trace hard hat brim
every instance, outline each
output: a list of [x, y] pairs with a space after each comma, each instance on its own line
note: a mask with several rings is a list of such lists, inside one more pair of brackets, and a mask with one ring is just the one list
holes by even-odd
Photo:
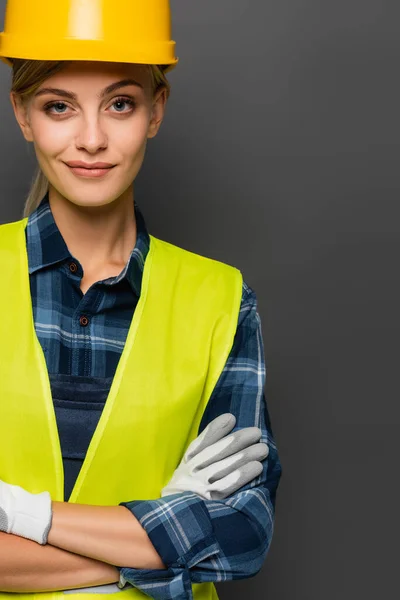
[[62, 40], [58, 40], [54, 47], [50, 47], [48, 40], [44, 42], [39, 40], [24, 39], [1, 32], [0, 37], [0, 60], [9, 66], [13, 66], [7, 58], [16, 58], [30, 60], [55, 61], [92, 61], [166, 65], [163, 72], [169, 72], [175, 67], [180, 58], [174, 56], [175, 41], [163, 41], [158, 44], [154, 43], [144, 51], [143, 48], [133, 46], [126, 48], [113, 45], [102, 40], [80, 40], [68, 38]]

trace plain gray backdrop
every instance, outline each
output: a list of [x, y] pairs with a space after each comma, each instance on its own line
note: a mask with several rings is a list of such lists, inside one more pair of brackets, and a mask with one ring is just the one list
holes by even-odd
[[[237, 266], [256, 292], [262, 324], [267, 365], [266, 397], [283, 470], [277, 500], [274, 538], [264, 566], [256, 578], [216, 584], [221, 600], [376, 600], [394, 600], [399, 597], [398, 560], [399, 511], [398, 474], [400, 420], [398, 403], [399, 335], [398, 241], [399, 237], [399, 6], [398, 0], [281, 0], [277, 2], [233, 0], [172, 1], [173, 34], [180, 63], [169, 76], [172, 92], [160, 133], [149, 144], [144, 164], [135, 183], [135, 194], [152, 234], [187, 249]], [[35, 163], [33, 148], [27, 145], [15, 121], [9, 101], [10, 69], [1, 63], [0, 223], [22, 219], [22, 209]], [[2, 17], [6, 0], [0, 0]]]

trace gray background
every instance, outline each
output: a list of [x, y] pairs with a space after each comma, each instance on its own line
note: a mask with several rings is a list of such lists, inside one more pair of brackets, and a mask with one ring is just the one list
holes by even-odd
[[[398, 249], [399, 211], [399, 1], [362, 0], [280, 0], [276, 2], [233, 0], [172, 1], [173, 31], [180, 63], [169, 76], [173, 90], [159, 136], [149, 142], [147, 155], [134, 189], [152, 234], [188, 249], [236, 265], [257, 294], [267, 361], [267, 401], [284, 471], [278, 493], [274, 540], [261, 572], [251, 579], [216, 584], [221, 600], [245, 599], [303, 600], [398, 599], [398, 443], [400, 419], [398, 405], [399, 326]], [[19, 219], [35, 161], [15, 123], [8, 97], [9, 69], [1, 64], [0, 223]], [[1, 14], [6, 1], [0, 0]]]

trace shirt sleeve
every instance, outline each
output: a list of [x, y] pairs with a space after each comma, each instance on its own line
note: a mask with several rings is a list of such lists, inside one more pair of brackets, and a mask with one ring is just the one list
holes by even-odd
[[269, 448], [269, 455], [262, 461], [263, 471], [259, 476], [222, 501], [207, 500], [192, 492], [181, 492], [158, 499], [122, 502], [138, 519], [167, 568], [163, 569], [137, 569], [120, 567], [120, 586], [132, 585], [154, 598], [160, 600], [181, 600], [192, 599], [192, 583], [215, 582], [252, 577], [258, 573], [262, 566], [272, 541], [276, 493], [282, 470], [272, 430], [264, 392], [266, 372], [260, 316], [257, 311], [256, 293], [243, 281], [242, 300], [234, 343], [224, 368], [209, 400], [199, 427], [198, 434], [217, 416], [226, 412], [234, 413], [237, 422], [232, 432], [250, 426], [258, 426], [262, 432], [260, 442], [265, 442]]

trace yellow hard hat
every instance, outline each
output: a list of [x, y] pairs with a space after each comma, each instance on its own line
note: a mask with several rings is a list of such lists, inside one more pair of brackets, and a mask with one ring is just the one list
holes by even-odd
[[7, 58], [15, 58], [56, 61], [69, 60], [86, 60], [166, 65], [164, 72], [172, 70], [176, 65], [179, 59], [175, 57], [175, 43], [171, 38], [171, 14], [169, 0], [7, 0], [4, 31], [0, 35], [0, 60], [11, 66]]

